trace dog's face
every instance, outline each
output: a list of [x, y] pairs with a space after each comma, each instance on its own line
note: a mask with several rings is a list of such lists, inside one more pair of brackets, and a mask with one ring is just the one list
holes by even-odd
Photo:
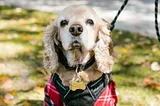
[[97, 39], [98, 33], [97, 35], [98, 31], [99, 23], [98, 23], [100, 19], [92, 9], [88, 7], [84, 6], [70, 6], [63, 10], [59, 15], [56, 21], [56, 26], [58, 27], [59, 39], [62, 43], [63, 47], [66, 51], [70, 51], [71, 50], [83, 48], [84, 49], [87, 51], [90, 51], [95, 45]]
[[78, 64], [82, 64], [86, 62], [83, 61], [86, 56], [87, 58], [88, 53], [92, 51], [94, 53], [97, 65], [99, 70], [103, 72], [110, 72], [112, 68], [113, 62], [113, 54], [112, 41], [110, 37], [110, 35], [109, 24], [105, 21], [103, 20], [89, 7], [81, 5], [76, 5], [74, 6], [70, 6], [64, 9], [53, 22], [49, 25], [47, 27], [44, 34], [44, 42], [45, 50], [44, 61], [45, 67], [47, 67], [53, 70], [57, 70], [56, 69], [59, 65], [57, 54], [54, 48], [54, 44], [59, 44], [59, 42], [61, 42], [63, 51], [67, 59], [70, 66], [76, 65], [78, 61]]

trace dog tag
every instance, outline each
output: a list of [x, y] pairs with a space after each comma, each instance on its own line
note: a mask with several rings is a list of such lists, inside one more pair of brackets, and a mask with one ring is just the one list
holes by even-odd
[[82, 81], [76, 82], [78, 81], [72, 81], [71, 86], [71, 90], [74, 91], [78, 89], [85, 90], [86, 88], [86, 82]]

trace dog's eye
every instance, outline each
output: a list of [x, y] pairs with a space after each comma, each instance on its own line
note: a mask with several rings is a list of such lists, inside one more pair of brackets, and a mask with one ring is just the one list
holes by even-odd
[[63, 27], [68, 24], [68, 21], [67, 20], [63, 20], [60, 22], [60, 26]]
[[87, 19], [86, 23], [93, 26], [94, 24], [93, 20], [91, 19]]

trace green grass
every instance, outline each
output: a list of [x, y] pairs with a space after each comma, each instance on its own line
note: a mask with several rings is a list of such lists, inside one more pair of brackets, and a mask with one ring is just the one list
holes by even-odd
[[[43, 51], [43, 32], [45, 27], [50, 21], [50, 20], [55, 18], [57, 16], [54, 14], [41, 12], [32, 10], [18, 9], [13, 7], [7, 6], [0, 6], [0, 105], [5, 105], [13, 106], [19, 104], [27, 106], [31, 105], [32, 106], [43, 105], [43, 88], [47, 82], [48, 76], [48, 71], [44, 70], [42, 61]], [[150, 69], [151, 63], [155, 61], [160, 62], [160, 43], [155, 39], [144, 37], [137, 33], [131, 33], [131, 32], [115, 30], [112, 34], [113, 41], [115, 46], [115, 50], [117, 54], [116, 61], [113, 70], [113, 78], [116, 83], [116, 87], [119, 100], [118, 106], [158, 106], [160, 103], [160, 98], [157, 96], [160, 95], [160, 88], [157, 88], [158, 84], [160, 85], [160, 72], [155, 72]], [[149, 77], [153, 77], [153, 82], [157, 85], [144, 86], [144, 79]], [[17, 86], [19, 82], [24, 84], [18, 86], [26, 86], [22, 79], [25, 79], [30, 82], [25, 84], [31, 84], [31, 87], [25, 89]], [[8, 97], [13, 96], [12, 99]], [[8, 83], [8, 86], [4, 85]], [[10, 86], [10, 84], [14, 84]]]
[[125, 31], [114, 31], [112, 37], [113, 35], [113, 41], [115, 45], [115, 49], [117, 53], [117, 57], [116, 62], [113, 69], [113, 77], [116, 82], [117, 86], [117, 91], [119, 95], [119, 105], [122, 106], [157, 106], [160, 104], [160, 100], [155, 96], [160, 94], [159, 90], [154, 87], [156, 86], [146, 87], [145, 87], [143, 83], [144, 79], [148, 77], [152, 77], [155, 84], [160, 82], [160, 72], [155, 72], [150, 69], [150, 66], [152, 62], [156, 61], [160, 62], [159, 58], [160, 56], [160, 52], [159, 47], [160, 49], [160, 44], [157, 40], [146, 37], [144, 37], [138, 34]]

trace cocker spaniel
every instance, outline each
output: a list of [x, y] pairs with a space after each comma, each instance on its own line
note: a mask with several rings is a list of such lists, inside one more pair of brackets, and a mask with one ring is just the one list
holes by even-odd
[[[87, 106], [89, 105], [82, 103], [78, 103], [81, 101], [71, 102], [68, 103], [69, 100], [66, 101], [64, 96], [68, 96], [67, 93], [71, 92], [83, 91], [86, 89], [90, 89], [87, 85], [95, 81], [99, 81], [99, 79], [103, 77], [103, 74], [108, 75], [112, 71], [112, 67], [114, 63], [114, 59], [115, 55], [112, 44], [110, 28], [110, 24], [99, 17], [94, 11], [94, 10], [87, 6], [81, 5], [76, 5], [74, 6], [70, 6], [64, 9], [58, 16], [58, 17], [47, 26], [44, 33], [44, 45], [45, 49], [44, 56], [44, 66], [48, 69], [53, 73], [52, 78], [55, 74], [59, 77], [60, 81], [58, 85], [66, 87], [69, 89], [66, 94], [62, 96], [59, 90], [56, 86], [56, 82], [55, 84], [53, 80], [53, 86], [58, 90], [56, 91], [60, 93], [60, 97], [64, 103], [68, 106]], [[45, 92], [47, 92], [47, 96], [55, 94], [49, 94], [50, 85], [46, 85]], [[117, 99], [115, 96], [114, 100], [113, 106], [115, 105]], [[89, 94], [93, 97], [89, 90]], [[50, 100], [54, 101], [50, 96]], [[50, 103], [46, 102], [45, 105]], [[111, 106], [109, 105], [102, 105], [105, 106]], [[114, 96], [116, 95], [114, 91]], [[64, 106], [62, 105], [58, 104], [60, 106]], [[111, 78], [108, 79], [111, 81]], [[92, 106], [91, 103], [89, 106]], [[76, 88], [73, 87], [76, 86]], [[100, 95], [103, 93], [99, 94]], [[101, 105], [96, 105], [99, 106]]]

